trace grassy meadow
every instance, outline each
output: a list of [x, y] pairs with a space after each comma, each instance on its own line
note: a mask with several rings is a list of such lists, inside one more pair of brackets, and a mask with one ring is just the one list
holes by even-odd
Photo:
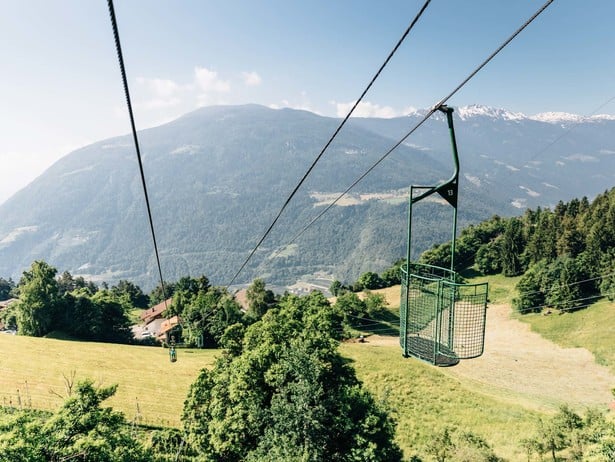
[[582, 347], [593, 353], [598, 363], [608, 367], [615, 375], [615, 304], [604, 299], [584, 309], [564, 314], [553, 313], [549, 315], [537, 314], [532, 314], [516, 317], [522, 321], [531, 325], [532, 330], [538, 333], [543, 337], [552, 341], [564, 347]]
[[396, 438], [408, 458], [417, 452], [424, 454], [425, 446], [434, 434], [447, 426], [473, 432], [485, 438], [496, 450], [499, 455], [510, 460], [518, 460], [523, 456], [519, 444], [520, 439], [527, 437], [534, 431], [534, 424], [539, 414], [521, 406], [489, 397], [473, 390], [459, 381], [446, 375], [444, 371], [416, 359], [404, 358], [398, 345], [385, 345], [373, 346], [368, 343], [346, 343], [341, 346], [342, 355], [351, 359], [358, 376], [375, 396], [386, 401], [398, 422]]
[[76, 381], [88, 378], [102, 385], [118, 384], [117, 394], [107, 402], [125, 414], [128, 420], [133, 420], [139, 414], [139, 423], [151, 425], [179, 426], [182, 407], [190, 385], [194, 381], [199, 370], [212, 364], [218, 351], [214, 350], [178, 350], [178, 361], [174, 363], [169, 362], [168, 351], [161, 347], [148, 347], [38, 338], [0, 334], [0, 402], [4, 405], [20, 406], [42, 409], [56, 409], [67, 395], [65, 378], [69, 380], [74, 372]]
[[[615, 375], [615, 303], [602, 299], [583, 309], [577, 311], [561, 314], [554, 310], [549, 316], [542, 313], [520, 315], [512, 310], [512, 315], [515, 319], [529, 324], [532, 330], [547, 339], [565, 348], [584, 348], [590, 351], [595, 357], [597, 363], [608, 367]], [[491, 303], [512, 305], [512, 300], [516, 294], [515, 287], [520, 277], [507, 278], [502, 275], [471, 278], [471, 282], [489, 281], [489, 298]]]
[[[212, 365], [219, 350], [178, 350], [179, 360], [172, 364], [168, 359], [167, 350], [162, 348], [107, 344], [5, 335], [0, 335], [0, 347], [3, 353], [0, 363], [0, 400], [7, 405], [29, 407], [44, 409], [56, 409], [66, 395], [66, 381], [74, 370], [76, 380], [90, 378], [103, 385], [119, 384], [117, 393], [108, 403], [125, 414], [129, 421], [135, 419], [138, 407], [140, 415], [139, 423], [160, 426], [179, 426], [182, 406], [189, 387], [200, 369]], [[504, 435], [522, 435], [531, 430], [535, 414], [520, 407], [504, 403], [472, 391], [456, 380], [447, 376], [440, 370], [419, 361], [403, 358], [397, 345], [382, 345], [347, 343], [341, 346], [342, 354], [351, 359], [359, 377], [377, 397], [386, 399], [399, 423], [397, 440], [408, 456], [422, 449], [433, 432], [446, 426], [456, 426], [473, 431], [485, 437], [500, 450], [501, 455], [510, 457], [516, 449], [516, 443]]]
[[[138, 416], [141, 424], [160, 426], [179, 426], [182, 407], [189, 388], [201, 368], [211, 366], [219, 350], [178, 350], [178, 362], [171, 363], [165, 348], [81, 342], [0, 334], [0, 401], [5, 405], [50, 409], [56, 408], [66, 395], [65, 383], [74, 372], [76, 380], [90, 378], [102, 385], [119, 384], [118, 392], [108, 403], [123, 412], [130, 422]], [[489, 390], [463, 381], [440, 369], [415, 359], [403, 358], [396, 336], [381, 336], [396, 331], [398, 319], [400, 286], [373, 292], [382, 293], [388, 301], [387, 312], [368, 335], [366, 343], [349, 342], [341, 345], [341, 353], [352, 361], [359, 377], [373, 394], [387, 403], [398, 423], [397, 440], [408, 458], [418, 452], [424, 454], [425, 446], [435, 433], [447, 426], [473, 432], [485, 438], [498, 454], [508, 460], [525, 460], [519, 441], [532, 433], [539, 413], [534, 406], [527, 406], [527, 397], [517, 400], [498, 396], [497, 390]], [[615, 304], [600, 302], [586, 310], [564, 315], [535, 315], [519, 317], [542, 335], [565, 346], [583, 346], [595, 353], [601, 362], [615, 369], [615, 351], [612, 327], [615, 323]], [[506, 304], [513, 298], [516, 280], [497, 276], [489, 278], [491, 303]]]

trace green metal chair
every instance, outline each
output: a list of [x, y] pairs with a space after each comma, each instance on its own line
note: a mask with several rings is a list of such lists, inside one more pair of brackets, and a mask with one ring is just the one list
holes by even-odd
[[[455, 167], [453, 175], [446, 182], [433, 186], [411, 186], [409, 202], [408, 227], [407, 262], [401, 269], [400, 332], [400, 343], [404, 356], [412, 356], [439, 366], [449, 366], [457, 364], [461, 359], [475, 358], [483, 354], [486, 323], [486, 313], [488, 294], [488, 283], [470, 284], [458, 283], [460, 279], [454, 269], [455, 242], [457, 229], [457, 210], [459, 161], [452, 118], [453, 109], [446, 106], [442, 106], [438, 109], [446, 114], [450, 133]], [[449, 204], [453, 207], [453, 225], [451, 247], [451, 269], [411, 262], [412, 210], [414, 204], [437, 192]]]

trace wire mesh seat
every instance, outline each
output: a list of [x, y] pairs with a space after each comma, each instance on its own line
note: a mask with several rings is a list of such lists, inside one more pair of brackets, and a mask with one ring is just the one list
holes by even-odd
[[480, 356], [484, 350], [485, 327], [488, 287], [487, 283], [475, 284], [456, 283], [457, 276], [455, 272], [443, 268], [411, 262], [409, 275], [407, 265], [402, 266], [402, 282], [400, 312], [400, 343], [404, 356], [413, 356], [439, 366], [448, 366], [457, 364], [461, 359], [470, 359]]
[[[457, 364], [461, 359], [468, 359], [480, 356], [484, 350], [488, 288], [488, 283], [468, 284], [456, 282], [461, 280], [454, 270], [455, 244], [457, 225], [459, 162], [453, 123], [453, 109], [442, 104], [438, 109], [446, 114], [453, 152], [454, 172], [448, 180], [432, 186], [411, 186], [408, 204], [408, 237], [406, 265], [401, 267], [400, 332], [400, 343], [404, 356], [413, 356], [439, 366], [448, 366]], [[413, 205], [436, 193], [453, 208], [450, 269], [411, 262], [412, 226], [412, 217]]]

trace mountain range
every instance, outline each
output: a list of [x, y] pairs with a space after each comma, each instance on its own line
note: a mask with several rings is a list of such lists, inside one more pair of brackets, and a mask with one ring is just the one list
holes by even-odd
[[[139, 137], [164, 277], [172, 281], [184, 275], [206, 274], [214, 284], [225, 285], [238, 270], [341, 120], [298, 110], [248, 105], [204, 107], [164, 125], [139, 132]], [[380, 271], [405, 254], [407, 188], [412, 184], [434, 184], [449, 177], [453, 170], [449, 134], [443, 115], [435, 114], [322, 217], [305, 230], [306, 225], [423, 118], [424, 111], [393, 119], [353, 118], [340, 133], [298, 191], [277, 224], [236, 281], [243, 284], [259, 276], [271, 283], [286, 285], [309, 273], [322, 272], [343, 281], [351, 281], [364, 271]], [[125, 135], [99, 142], [71, 152], [0, 206], [0, 276], [17, 278], [35, 259], [43, 259], [59, 269], [97, 281], [131, 280], [150, 290], [156, 283], [157, 271], [132, 136]], [[495, 214], [507, 216], [522, 213], [526, 207], [553, 207], [558, 201], [600, 193], [615, 184], [615, 116], [581, 117], [557, 112], [531, 116], [480, 106], [458, 107], [454, 114], [461, 165], [459, 211], [460, 228]], [[413, 247], [414, 255], [435, 243], [450, 239], [452, 213], [443, 201], [433, 200], [415, 209]]]

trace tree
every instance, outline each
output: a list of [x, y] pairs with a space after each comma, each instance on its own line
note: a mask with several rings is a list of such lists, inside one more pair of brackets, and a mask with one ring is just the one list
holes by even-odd
[[520, 279], [516, 287], [518, 293], [517, 297], [513, 299], [513, 305], [518, 312], [522, 314], [526, 314], [532, 312], [540, 312], [545, 304], [545, 293], [543, 287], [543, 281], [547, 268], [546, 261], [542, 261], [537, 264], [532, 266]]
[[[274, 461], [330, 460], [341, 461], [401, 461], [401, 451], [393, 441], [394, 428], [385, 411], [361, 385], [349, 364], [336, 351], [341, 318], [319, 292], [306, 297], [285, 296], [277, 308], [271, 308], [260, 320], [246, 328], [241, 347], [222, 356], [211, 371], [203, 370], [191, 388], [185, 404], [182, 420], [190, 443], [202, 460], [251, 461], [267, 460]], [[234, 338], [240, 332], [234, 328]]]
[[366, 319], [368, 315], [367, 307], [365, 301], [361, 300], [357, 294], [353, 292], [345, 292], [338, 297], [334, 306], [339, 312], [343, 314], [345, 324], [352, 325], [361, 325]]
[[603, 296], [607, 297], [609, 301], [615, 300], [615, 251], [611, 250], [607, 255], [602, 266], [603, 270], [602, 273], [604, 274], [601, 279], [600, 286], [600, 292]]
[[98, 340], [109, 342], [117, 342], [124, 343], [129, 341], [132, 336], [130, 329], [130, 321], [123, 305], [110, 291], [101, 290], [92, 296], [92, 302], [97, 306], [97, 310], [101, 313], [100, 334]]
[[81, 276], [74, 278], [68, 271], [64, 271], [61, 276], [57, 279], [58, 283], [58, 289], [60, 296], [78, 289], [86, 289], [92, 296], [98, 289], [94, 283], [90, 281], [86, 282], [84, 278]]
[[184, 341], [190, 345], [212, 347], [217, 347], [227, 327], [241, 321], [242, 315], [239, 305], [223, 288], [213, 287], [198, 293], [198, 295], [185, 304], [183, 311], [179, 313], [183, 321], [183, 329]]
[[11, 298], [12, 292], [15, 287], [15, 285], [11, 278], [7, 280], [3, 279], [5, 278], [0, 277], [0, 301], [3, 301], [8, 299]]
[[546, 302], [548, 305], [561, 311], [567, 311], [578, 307], [582, 302], [582, 288], [579, 282], [586, 279], [581, 269], [577, 264], [575, 260], [569, 257], [560, 257], [549, 265], [545, 283], [546, 282], [549, 289], [547, 293]]
[[450, 268], [451, 264], [451, 244], [452, 243], [448, 242], [443, 244], [437, 245], [426, 251], [420, 256], [419, 261], [421, 263], [429, 265], [436, 266], [443, 268]]
[[101, 290], [92, 295], [86, 288], [81, 288], [66, 294], [62, 301], [61, 316], [57, 316], [56, 329], [60, 329], [66, 333], [79, 339], [112, 342], [126, 343], [131, 339], [130, 321], [126, 313], [125, 308], [120, 299], [109, 290]]
[[19, 298], [16, 309], [17, 313], [18, 332], [22, 335], [43, 336], [52, 330], [60, 300], [58, 286], [55, 276], [58, 271], [43, 261], [35, 261], [31, 266], [30, 270], [24, 272], [18, 286]]
[[488, 443], [481, 437], [473, 433], [453, 429], [449, 427], [446, 427], [441, 430], [436, 432], [427, 446], [426, 452], [434, 457], [437, 462], [455, 461], [464, 462], [499, 462], [503, 460], [498, 457]]
[[386, 287], [390, 287], [401, 283], [401, 272], [400, 270], [402, 265], [406, 264], [406, 259], [398, 259], [393, 265], [393, 266], [384, 271], [381, 276], [385, 288]]
[[378, 274], [374, 272], [366, 272], [361, 275], [357, 281], [354, 286], [355, 291], [367, 290], [371, 290], [378, 289], [384, 286], [384, 284], [382, 280]]
[[60, 409], [49, 417], [23, 411], [18, 413], [15, 418], [7, 422], [0, 433], [0, 458], [14, 462], [38, 462], [71, 460], [117, 462], [144, 462], [152, 460], [152, 455], [132, 435], [123, 415], [109, 407], [102, 407], [101, 403], [113, 395], [118, 387], [114, 386], [99, 388], [94, 387], [92, 381], [87, 380], [77, 384], [73, 395], [68, 397]]
[[275, 302], [275, 297], [272, 291], [267, 289], [265, 283], [262, 279], [255, 279], [248, 289], [246, 295], [248, 300], [249, 308], [248, 312], [254, 319], [260, 319]]
[[502, 253], [501, 246], [501, 239], [497, 238], [481, 246], [476, 253], [475, 260], [476, 265], [479, 271], [487, 275], [500, 273], [502, 271], [501, 254]]
[[160, 283], [150, 292], [149, 297], [149, 306], [155, 305], [164, 301], [172, 297], [174, 293], [175, 289], [175, 283], [164, 282], [164, 294]]
[[569, 458], [565, 460], [584, 461], [589, 452], [607, 455], [609, 450], [610, 438], [609, 432], [615, 428], [607, 422], [603, 413], [599, 411], [590, 409], [583, 418], [576, 413], [566, 405], [562, 405], [555, 415], [547, 419], [538, 419], [535, 435], [531, 438], [523, 440], [521, 443], [530, 457], [533, 452], [537, 453], [542, 460], [543, 455], [549, 453], [552, 461], [556, 462], [560, 451], [567, 450]]
[[501, 253], [502, 271], [505, 276], [515, 276], [521, 274], [523, 270], [522, 262], [520, 258], [524, 248], [523, 229], [523, 225], [520, 219], [512, 218], [506, 224], [504, 233], [502, 239], [501, 248]]
[[117, 284], [111, 288], [111, 292], [128, 308], [141, 308], [143, 309], [148, 307], [149, 301], [148, 297], [144, 294], [142, 290], [138, 285], [126, 280], [120, 280]]
[[334, 280], [331, 284], [329, 290], [333, 296], [338, 296], [341, 292], [343, 290], [343, 286], [342, 283], [338, 280]]
[[371, 317], [377, 316], [383, 313], [384, 310], [387, 303], [385, 298], [383, 294], [378, 294], [367, 291], [365, 291], [365, 297], [364, 301], [367, 314]]

